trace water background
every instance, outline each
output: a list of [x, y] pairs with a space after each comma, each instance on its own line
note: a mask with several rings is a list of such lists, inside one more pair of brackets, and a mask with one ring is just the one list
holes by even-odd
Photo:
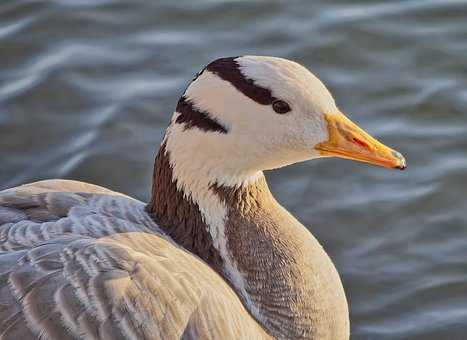
[[70, 178], [96, 183], [147, 201], [155, 152], [178, 98], [193, 75], [209, 61], [218, 57], [246, 54], [273, 55], [297, 60], [313, 70], [332, 90], [340, 108], [365, 129], [406, 155], [409, 167], [405, 172], [391, 171], [342, 160], [319, 160], [291, 166], [268, 174], [270, 185], [277, 198], [314, 233], [332, 257], [342, 277], [350, 305], [352, 339], [467, 339], [467, 1], [439, 0], [369, 1], [252, 1], [62, 0], [48, 1], [0, 0], [0, 189], [45, 178]]

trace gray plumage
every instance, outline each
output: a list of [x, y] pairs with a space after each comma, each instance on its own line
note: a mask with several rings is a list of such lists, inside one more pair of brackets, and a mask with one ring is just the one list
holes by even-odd
[[177, 245], [165, 235], [145, 212], [143, 203], [101, 187], [74, 181], [53, 180], [34, 183], [0, 192], [0, 339], [193, 339], [241, 339], [268, 338], [266, 334], [245, 309], [234, 291], [211, 269], [196, 257]]

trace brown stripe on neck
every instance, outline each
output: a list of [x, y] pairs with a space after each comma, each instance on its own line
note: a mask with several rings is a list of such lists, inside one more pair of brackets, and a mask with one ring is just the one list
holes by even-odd
[[[348, 311], [345, 296], [337, 271], [323, 249], [307, 230], [284, 209], [277, 202], [272, 195], [263, 176], [253, 183], [238, 187], [230, 187], [214, 185], [205, 190], [213, 190], [228, 209], [223, 234], [228, 256], [224, 259], [215, 247], [207, 225], [203, 220], [199, 207], [178, 189], [169, 160], [170, 155], [162, 144], [156, 159], [151, 200], [145, 208], [158, 225], [180, 245], [201, 258], [225, 279], [238, 294], [245, 306], [270, 335], [276, 338], [313, 339], [344, 339], [348, 331]], [[232, 275], [241, 275], [242, 287], [235, 286]], [[235, 265], [236, 271], [232, 273], [225, 268], [229, 261]]]
[[146, 205], [146, 210], [157, 224], [177, 243], [198, 256], [220, 273], [222, 269], [222, 260], [219, 253], [215, 248], [207, 226], [203, 220], [201, 213], [197, 204], [193, 203], [190, 198], [186, 197], [183, 192], [178, 189], [169, 160], [170, 155], [166, 149], [165, 143], [163, 143], [156, 157], [153, 176], [152, 196], [150, 202]]
[[251, 99], [262, 105], [270, 105], [276, 98], [272, 96], [271, 91], [268, 89], [258, 85], [251, 79], [246, 78], [244, 74], [241, 72], [240, 67], [236, 59], [240, 57], [229, 57], [218, 59], [210, 63], [205, 69], [215, 74], [224, 80], [228, 81], [238, 90]]
[[176, 123], [183, 124], [185, 125], [185, 129], [189, 129], [195, 127], [200, 129], [204, 131], [211, 131], [223, 133], [228, 133], [227, 129], [222, 125], [215, 119], [210, 117], [208, 113], [195, 108], [192, 102], [188, 100], [184, 95], [179, 100], [175, 111], [179, 113], [179, 115], [176, 120]]

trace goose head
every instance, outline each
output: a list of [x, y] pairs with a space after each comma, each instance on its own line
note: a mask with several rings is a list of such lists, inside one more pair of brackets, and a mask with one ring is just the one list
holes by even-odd
[[332, 95], [323, 83], [306, 68], [295, 62], [281, 58], [258, 56], [242, 56], [215, 60], [199, 72], [187, 88], [179, 101], [164, 141], [171, 156], [172, 164], [181, 177], [190, 176], [182, 171], [196, 171], [213, 182], [224, 185], [239, 185], [255, 177], [264, 170], [274, 169], [294, 163], [321, 157], [339, 157], [368, 163], [389, 168], [405, 169], [405, 161], [402, 155], [376, 140], [346, 117], [337, 107]]

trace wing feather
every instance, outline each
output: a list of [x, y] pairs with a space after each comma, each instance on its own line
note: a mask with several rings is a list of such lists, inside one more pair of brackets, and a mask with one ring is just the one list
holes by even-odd
[[143, 203], [106, 189], [80, 182], [54, 180], [34, 183], [0, 192], [0, 339], [212, 339], [227, 338], [244, 339], [269, 338], [246, 311], [238, 298], [228, 285], [202, 261], [178, 246], [158, 228], [145, 212]]

